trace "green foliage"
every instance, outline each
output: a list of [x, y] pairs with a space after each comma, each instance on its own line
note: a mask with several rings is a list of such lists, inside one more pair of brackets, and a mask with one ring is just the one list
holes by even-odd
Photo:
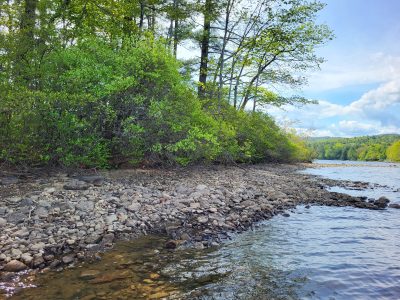
[[313, 139], [308, 143], [309, 147], [315, 151], [319, 159], [355, 160], [372, 161], [382, 161], [387, 159], [394, 161], [393, 157], [387, 154], [393, 152], [389, 150], [391, 144], [395, 141], [399, 139], [399, 135], [379, 135], [377, 136], [371, 136], [348, 138]]
[[400, 140], [399, 140], [395, 142], [390, 146], [388, 147], [386, 152], [387, 156], [387, 159], [394, 162], [400, 162]]
[[[196, 85], [191, 74], [181, 75], [182, 66], [174, 57], [179, 42], [193, 36], [199, 27], [192, 22], [203, 9], [203, 4], [186, 1], [108, 1], [81, 1], [24, 0], [0, 2], [0, 162], [31, 165], [54, 165], [107, 168], [124, 164], [187, 164], [210, 162], [224, 163], [237, 162], [286, 161], [308, 160], [309, 154], [302, 141], [295, 136], [280, 129], [268, 115], [258, 112], [239, 111], [231, 105], [233, 77], [237, 76], [238, 96], [256, 100], [258, 104], [280, 105], [310, 102], [299, 97], [285, 98], [270, 92], [260, 85], [267, 83], [283, 82], [293, 86], [299, 81], [288, 71], [308, 69], [321, 61], [313, 55], [314, 47], [324, 43], [332, 34], [324, 27], [312, 25], [315, 15], [322, 7], [316, 2], [299, 11], [304, 0], [280, 1], [282, 9], [267, 2], [261, 4], [266, 9], [259, 17], [250, 19], [240, 12], [242, 8], [238, 6], [232, 12], [242, 28], [249, 21], [262, 26], [258, 31], [242, 37], [241, 47], [235, 50], [231, 41], [223, 50], [234, 54], [222, 60], [209, 54], [209, 77], [215, 77], [214, 82], [204, 87], [210, 88], [209, 99], [199, 99], [194, 90]], [[211, 21], [218, 21], [227, 3], [222, 2], [212, 6]], [[260, 77], [256, 84], [244, 82], [251, 77]], [[278, 68], [268, 68], [275, 60], [283, 65]], [[263, 21], [271, 17], [273, 21], [270, 27]], [[217, 34], [212, 43], [222, 40]], [[160, 22], [161, 15], [169, 20]], [[288, 48], [292, 54], [287, 61]], [[218, 72], [222, 78], [217, 82]], [[226, 60], [225, 68], [220, 64]]]

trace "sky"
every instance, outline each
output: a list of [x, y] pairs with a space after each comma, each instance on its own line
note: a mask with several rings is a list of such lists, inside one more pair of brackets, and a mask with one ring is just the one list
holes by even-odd
[[320, 101], [318, 105], [308, 105], [301, 107], [267, 108], [267, 112], [276, 118], [278, 122], [295, 128], [300, 133], [304, 133], [311, 136], [335, 136], [346, 137], [392, 133], [400, 133], [400, 0], [321, 0], [328, 5], [319, 15], [318, 22], [327, 24], [334, 32], [336, 38], [316, 52], [327, 60], [321, 67], [321, 70], [308, 74], [309, 84], [303, 87], [300, 95]]

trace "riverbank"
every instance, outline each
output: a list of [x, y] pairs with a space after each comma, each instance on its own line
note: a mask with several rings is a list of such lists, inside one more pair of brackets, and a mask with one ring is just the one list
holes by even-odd
[[98, 257], [97, 253], [112, 247], [115, 240], [132, 239], [151, 233], [160, 233], [168, 235], [170, 239], [166, 244], [165, 248], [188, 247], [202, 248], [217, 245], [227, 238], [231, 232], [242, 232], [257, 222], [279, 214], [289, 215], [288, 210], [299, 204], [311, 205], [348, 206], [373, 209], [384, 209], [388, 201], [384, 198], [374, 201], [363, 198], [328, 192], [325, 188], [334, 182], [309, 175], [295, 173], [306, 165], [265, 164], [239, 167], [213, 166], [171, 170], [118, 170], [87, 175], [56, 173], [46, 176], [1, 176], [0, 225], [1, 229], [0, 244], [0, 263], [1, 281], [10, 280], [15, 272], [27, 269], [61, 269], [85, 259]]

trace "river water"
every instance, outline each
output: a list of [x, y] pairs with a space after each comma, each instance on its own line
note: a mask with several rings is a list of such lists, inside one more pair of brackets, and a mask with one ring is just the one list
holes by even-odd
[[[163, 237], [148, 237], [132, 242], [118, 244], [113, 251], [105, 254], [101, 261], [59, 273], [45, 273], [35, 281], [36, 288], [24, 290], [12, 298], [19, 299], [156, 299], [162, 298], [171, 299], [369, 299], [400, 299], [400, 210], [390, 209], [380, 211], [351, 208], [314, 206], [310, 208], [300, 207], [290, 213], [290, 217], [277, 216], [260, 224], [255, 230], [236, 235], [221, 247], [207, 250], [188, 250], [170, 251], [163, 248], [165, 241]], [[303, 172], [335, 179], [365, 181], [381, 185], [378, 189], [361, 191], [345, 190], [349, 193], [371, 197], [385, 195], [393, 201], [400, 202], [400, 165], [383, 163], [331, 162], [323, 161], [321, 167], [309, 169]]]

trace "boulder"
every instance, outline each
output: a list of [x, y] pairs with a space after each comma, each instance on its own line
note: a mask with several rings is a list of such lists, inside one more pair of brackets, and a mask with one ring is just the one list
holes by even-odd
[[400, 209], [400, 203], [393, 203], [388, 206], [391, 208]]
[[22, 271], [26, 269], [27, 269], [27, 267], [24, 263], [17, 260], [12, 260], [6, 264], [3, 269], [4, 271], [9, 272], [17, 272]]
[[374, 203], [377, 207], [381, 208], [385, 208], [389, 205], [387, 204], [391, 201], [389, 199], [383, 196], [381, 197], [377, 200], [374, 201]]

